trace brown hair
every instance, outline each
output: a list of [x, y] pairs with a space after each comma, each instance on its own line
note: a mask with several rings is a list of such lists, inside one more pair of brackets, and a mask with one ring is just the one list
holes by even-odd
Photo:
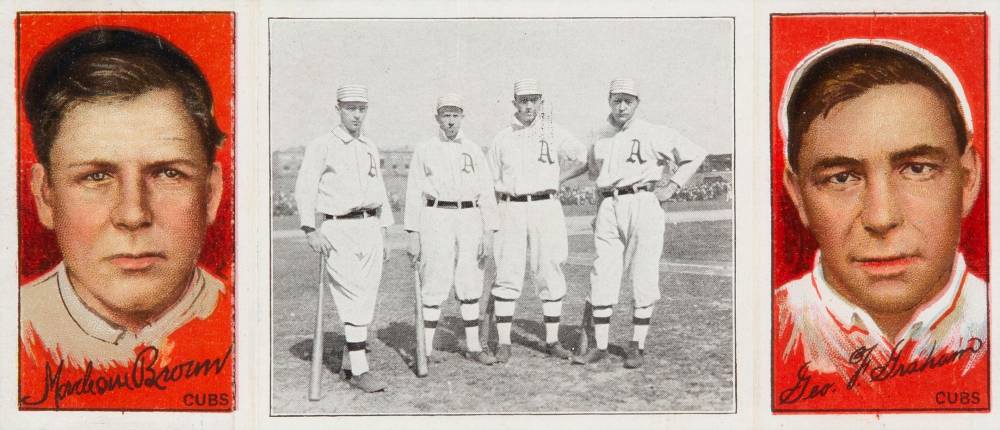
[[947, 105], [951, 122], [955, 130], [960, 153], [964, 153], [968, 139], [968, 135], [958, 99], [953, 88], [927, 65], [908, 55], [891, 48], [875, 45], [857, 45], [842, 48], [816, 61], [799, 80], [789, 100], [787, 110], [788, 128], [787, 161], [795, 172], [798, 168], [798, 158], [803, 136], [818, 116], [826, 117], [832, 108], [841, 103], [859, 97], [872, 88], [884, 85], [914, 83], [928, 88]]
[[36, 156], [41, 164], [48, 167], [52, 145], [64, 114], [77, 104], [106, 99], [130, 100], [155, 89], [170, 89], [178, 92], [187, 111], [195, 123], [209, 162], [213, 162], [217, 148], [225, 137], [214, 118], [212, 96], [206, 79], [196, 64], [183, 52], [159, 36], [130, 29], [97, 27], [76, 33], [48, 48], [33, 65], [25, 82], [23, 102], [32, 133], [32, 138]]

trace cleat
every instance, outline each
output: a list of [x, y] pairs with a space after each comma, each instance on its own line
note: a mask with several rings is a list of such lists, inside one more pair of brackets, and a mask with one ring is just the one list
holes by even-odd
[[590, 364], [599, 362], [605, 359], [608, 355], [607, 350], [598, 349], [594, 348], [589, 350], [582, 355], [577, 355], [572, 358], [572, 364]]
[[345, 381], [350, 381], [353, 377], [353, 375], [351, 369], [343, 369], [338, 373], [340, 374], [340, 378]]
[[511, 344], [499, 344], [496, 351], [495, 358], [496, 363], [503, 363], [509, 361], [512, 355], [511, 350]]
[[625, 368], [634, 369], [642, 366], [643, 360], [644, 350], [639, 348], [637, 341], [631, 341], [625, 352], [624, 365]]
[[387, 385], [386, 382], [374, 375], [373, 372], [369, 371], [352, 377], [349, 381], [350, 385], [367, 393], [371, 393], [383, 391], [387, 389]]
[[546, 345], [546, 349], [548, 354], [553, 357], [561, 359], [567, 359], [571, 358], [572, 354], [571, 352], [563, 347], [559, 341], [554, 342]]
[[485, 351], [465, 351], [464, 354], [465, 358], [479, 363], [487, 366], [492, 365], [496, 363], [496, 359], [489, 352]]

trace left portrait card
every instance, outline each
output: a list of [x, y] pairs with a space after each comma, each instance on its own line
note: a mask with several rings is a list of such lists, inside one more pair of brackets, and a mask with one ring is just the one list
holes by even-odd
[[234, 377], [234, 15], [230, 13], [18, 13], [16, 17], [17, 170], [19, 315], [18, 406], [20, 410], [229, 411], [235, 408]]

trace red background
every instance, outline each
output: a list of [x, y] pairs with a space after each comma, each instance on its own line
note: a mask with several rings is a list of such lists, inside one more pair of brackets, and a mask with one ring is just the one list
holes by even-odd
[[777, 288], [809, 271], [812, 266], [816, 244], [811, 234], [801, 223], [795, 208], [783, 187], [782, 176], [784, 167], [783, 142], [778, 126], [778, 111], [784, 85], [791, 70], [809, 53], [833, 41], [848, 38], [888, 38], [906, 41], [926, 49], [939, 57], [952, 67], [964, 88], [972, 113], [974, 130], [972, 144], [979, 152], [983, 161], [983, 175], [980, 196], [969, 216], [963, 222], [960, 246], [971, 272], [988, 282], [988, 227], [987, 200], [989, 179], [986, 169], [988, 157], [986, 120], [986, 16], [981, 14], [952, 15], [815, 15], [771, 16], [771, 171], [773, 234], [772, 239], [772, 265], [773, 287]]
[[82, 29], [94, 26], [115, 26], [132, 28], [156, 34], [168, 40], [192, 58], [206, 76], [213, 95], [215, 116], [220, 128], [227, 136], [217, 154], [217, 160], [222, 166], [224, 187], [220, 206], [215, 223], [209, 227], [200, 260], [201, 266], [224, 281], [231, 292], [232, 285], [234, 248], [234, 176], [233, 172], [234, 124], [234, 22], [232, 13], [32, 13], [19, 15], [17, 22], [18, 158], [19, 277], [22, 285], [51, 269], [62, 259], [57, 247], [54, 234], [39, 223], [30, 188], [30, 167], [36, 160], [31, 141], [30, 130], [20, 97], [26, 76], [38, 55], [51, 45]]

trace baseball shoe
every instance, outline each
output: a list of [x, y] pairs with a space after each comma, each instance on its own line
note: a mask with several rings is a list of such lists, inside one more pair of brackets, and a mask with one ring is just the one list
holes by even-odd
[[369, 371], [358, 375], [354, 375], [349, 381], [350, 385], [367, 393], [372, 393], [387, 390], [387, 383], [377, 376], [373, 375], [373, 372]]
[[571, 357], [572, 353], [568, 350], [563, 347], [559, 341], [554, 342], [546, 345], [547, 352], [550, 356], [561, 359], [567, 359]]
[[351, 369], [342, 369], [340, 372], [340, 376], [342, 380], [346, 381], [350, 381], [352, 379], [353, 375]]
[[496, 359], [487, 351], [465, 351], [464, 354], [465, 358], [470, 360], [487, 366], [492, 365], [496, 363]]
[[511, 344], [498, 344], [496, 350], [495, 359], [497, 363], [503, 363], [509, 361], [512, 355], [511, 350]]
[[625, 352], [624, 367], [631, 369], [641, 367], [643, 363], [644, 350], [639, 348], [637, 341], [631, 341]]
[[583, 355], [573, 356], [572, 361], [573, 364], [590, 364], [599, 362], [605, 359], [608, 355], [607, 350], [598, 349], [594, 348], [589, 350], [585, 353]]
[[427, 357], [427, 361], [432, 364], [438, 364], [443, 362], [447, 360], [446, 359], [445, 355], [439, 352], [440, 353], [429, 355]]

